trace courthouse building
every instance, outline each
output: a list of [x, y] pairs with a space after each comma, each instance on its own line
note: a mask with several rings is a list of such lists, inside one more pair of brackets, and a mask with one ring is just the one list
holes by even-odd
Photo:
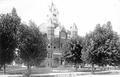
[[77, 35], [78, 30], [76, 24], [74, 23], [70, 28], [70, 30], [66, 30], [64, 26], [62, 25], [61, 24], [58, 19], [58, 13], [59, 15], [58, 11], [53, 3], [52, 3], [50, 7], [49, 6], [49, 11], [50, 11], [49, 15], [46, 16], [48, 16], [48, 20], [46, 24], [42, 24], [41, 27], [42, 28], [46, 26], [48, 27], [44, 28], [45, 29], [46, 29], [47, 38], [48, 40], [47, 45], [48, 43], [47, 50], [48, 52], [47, 57], [45, 61], [46, 66], [51, 66], [49, 67], [54, 66], [58, 66], [63, 64], [62, 57], [61, 59], [62, 55], [62, 48], [64, 43], [71, 38], [75, 38], [79, 35]]

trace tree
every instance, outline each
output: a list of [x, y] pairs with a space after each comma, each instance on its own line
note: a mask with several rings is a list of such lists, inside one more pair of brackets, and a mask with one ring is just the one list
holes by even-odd
[[112, 30], [112, 27], [110, 22], [106, 22], [108, 23], [103, 25], [104, 26], [97, 25], [94, 31], [90, 33], [87, 35], [86, 36], [84, 42], [85, 43], [82, 51], [82, 60], [92, 65], [92, 72], [94, 72], [94, 66], [95, 64], [100, 66], [104, 66], [109, 65], [116, 64], [117, 61], [117, 64], [120, 56], [119, 57], [120, 53], [119, 55], [120, 52], [119, 47], [119, 38], [117, 34], [117, 33]]
[[82, 63], [83, 62], [81, 58], [81, 54], [82, 56], [81, 51], [83, 47], [82, 46], [82, 42], [83, 40], [81, 36], [79, 39], [72, 39], [67, 42], [66, 41], [66, 45], [65, 43], [63, 50], [64, 48], [63, 53], [64, 58], [68, 63], [72, 63], [76, 66], [78, 64]]
[[23, 62], [27, 64], [28, 75], [28, 77], [31, 72], [31, 66], [35, 65], [39, 65], [45, 58], [47, 55], [46, 45], [47, 47], [46, 42], [45, 36], [39, 31], [39, 28], [34, 25], [28, 26], [23, 24], [22, 24], [20, 29], [19, 27], [19, 37], [20, 37], [19, 41], [20, 57], [23, 61]]
[[[6, 73], [5, 69], [6, 65], [6, 64], [10, 64], [14, 59], [15, 53], [14, 54], [15, 49], [17, 46], [17, 28], [20, 24], [20, 18], [18, 16], [14, 16], [14, 13], [10, 14], [12, 13], [8, 14], [1, 14], [0, 17], [0, 66], [1, 64], [4, 68], [4, 73]], [[14, 9], [15, 11], [15, 8]]]

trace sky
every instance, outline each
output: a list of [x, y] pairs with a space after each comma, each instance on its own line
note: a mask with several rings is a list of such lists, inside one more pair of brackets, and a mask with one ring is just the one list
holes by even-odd
[[[91, 31], [93, 31], [97, 23], [102, 25], [106, 23], [107, 21], [111, 21], [113, 28], [114, 31], [118, 32], [119, 35], [120, 33], [120, 0], [4, 0], [0, 0], [0, 13], [7, 13], [11, 12], [12, 8], [15, 7], [17, 11], [18, 16], [20, 16], [22, 20], [23, 21], [27, 23], [28, 23], [29, 19], [30, 20], [34, 21], [37, 25], [40, 25], [47, 22], [48, 19], [47, 14], [49, 14], [49, 6], [50, 6], [52, 1], [55, 5], [59, 12], [59, 22], [62, 24], [60, 25], [64, 25], [66, 29], [68, 29], [74, 24], [72, 23], [76, 23], [76, 24], [78, 28], [78, 34], [82, 36], [83, 36]], [[45, 29], [45, 26], [41, 27], [44, 29]]]

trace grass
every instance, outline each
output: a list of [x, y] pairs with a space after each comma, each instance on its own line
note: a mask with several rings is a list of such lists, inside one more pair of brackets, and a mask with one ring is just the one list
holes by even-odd
[[[26, 67], [14, 66], [7, 66], [6, 71], [7, 74], [22, 74], [26, 73]], [[48, 73], [52, 72], [52, 69], [50, 68], [41, 68], [33, 67], [35, 68], [31, 68], [32, 75], [33, 74], [41, 74]], [[3, 71], [1, 69], [0, 74], [3, 74]]]
[[[92, 73], [91, 72], [91, 68], [87, 68], [86, 66], [86, 68], [82, 68], [77, 71], [74, 71], [76, 70], [71, 67], [67, 67], [61, 66], [62, 67], [55, 68], [51, 68], [47, 67], [39, 68], [36, 67], [32, 68], [32, 72], [31, 70], [32, 74], [40, 74], [55, 73], [60, 73], [60, 71], [52, 71], [55, 70], [61, 70], [61, 73], [63, 73], [64, 71], [65, 73], [65, 70], [69, 70], [70, 71], [66, 71], [66, 72], [79, 72], [81, 73], [77, 75], [79, 76], [80, 75], [91, 75]], [[18, 74], [22, 74], [22, 75], [26, 72], [26, 68], [25, 67], [15, 66], [8, 66], [6, 69], [7, 74], [12, 74], [10, 75]], [[105, 71], [107, 70], [102, 71], [100, 68], [96, 68], [96, 69], [93, 75], [110, 75], [108, 74], [113, 75], [114, 74], [115, 75], [120, 74], [120, 72], [115, 72], [109, 70]], [[52, 75], [46, 76], [48, 75], [42, 77], [54, 77], [54, 75]], [[3, 71], [0, 71], [0, 74], [3, 74]], [[40, 77], [42, 76], [37, 76]], [[117, 70], [119, 71], [119, 69]], [[36, 75], [35, 77], [37, 77]]]
[[[39, 68], [35, 67], [37, 68], [31, 68], [31, 73], [34, 74], [41, 74], [48, 73], [52, 72], [51, 68]], [[26, 68], [20, 67], [22, 68], [12, 69], [7, 69], [7, 74], [24, 74], [26, 72]]]

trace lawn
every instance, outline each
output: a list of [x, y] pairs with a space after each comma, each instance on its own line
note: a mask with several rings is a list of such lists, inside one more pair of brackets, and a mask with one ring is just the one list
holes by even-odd
[[[106, 70], [102, 71], [98, 68], [96, 68], [96, 70], [94, 74], [92, 73], [91, 72], [91, 68], [86, 68], [88, 67], [79, 69], [76, 71], [75, 70], [73, 67], [67, 67], [61, 66], [57, 68], [43, 67], [44, 68], [40, 67], [42, 68], [34, 67], [32, 69], [32, 74], [44, 74], [57, 73], [55, 74], [60, 73], [68, 73], [66, 74], [71, 73], [76, 73], [77, 76], [88, 75], [118, 75], [119, 74], [120, 76], [120, 71], [118, 69], [113, 71], [111, 70]], [[26, 67], [14, 66], [7, 66], [6, 70], [7, 74], [12, 75], [18, 74], [22, 74], [23, 75], [26, 71]], [[56, 75], [43, 75], [45, 76], [41, 76], [44, 77], [53, 77]], [[3, 74], [3, 71], [0, 71], [0, 74]], [[32, 76], [35, 77], [42, 77], [40, 76]]]
[[[6, 72], [7, 70], [7, 74], [24, 74], [26, 71], [26, 67], [22, 67], [16, 66], [17, 67], [13, 66], [9, 66], [8, 68], [7, 66]], [[33, 67], [35, 68], [31, 68], [32, 75], [33, 74], [38, 74], [51, 73], [52, 71], [52, 69], [47, 67], [43, 68]]]

